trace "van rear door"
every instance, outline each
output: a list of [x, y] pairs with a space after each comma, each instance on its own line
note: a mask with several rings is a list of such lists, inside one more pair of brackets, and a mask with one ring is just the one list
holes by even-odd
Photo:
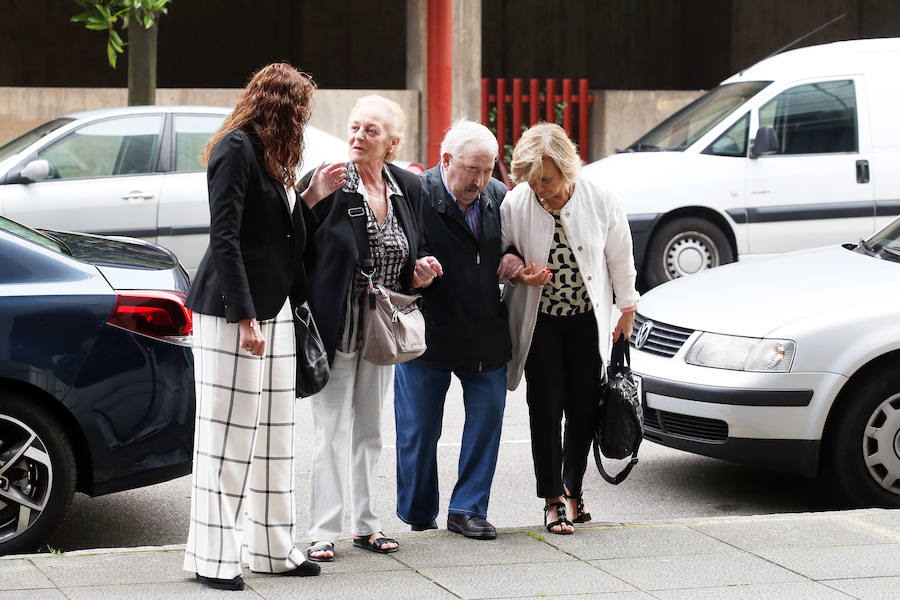
[[753, 112], [753, 131], [767, 125], [774, 127], [779, 146], [777, 152], [749, 160], [747, 172], [747, 218], [750, 254], [765, 254], [852, 241], [871, 235], [874, 229], [874, 191], [869, 179], [869, 137], [862, 76], [848, 76], [801, 83], [789, 86]]

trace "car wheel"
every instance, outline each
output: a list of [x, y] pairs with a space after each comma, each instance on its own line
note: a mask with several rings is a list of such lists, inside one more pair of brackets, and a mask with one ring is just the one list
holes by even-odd
[[882, 371], [870, 377], [853, 389], [835, 426], [835, 430], [831, 447], [833, 471], [839, 485], [848, 497], [860, 505], [900, 507], [900, 373], [893, 371]]
[[2, 393], [0, 397], [0, 554], [35, 551], [60, 518], [72, 500], [76, 481], [76, 464], [72, 447], [59, 421], [46, 410], [27, 398], [16, 394]]
[[649, 289], [668, 281], [734, 261], [734, 254], [731, 246], [721, 229], [707, 220], [696, 217], [682, 217], [664, 224], [654, 233], [647, 250], [644, 279]]

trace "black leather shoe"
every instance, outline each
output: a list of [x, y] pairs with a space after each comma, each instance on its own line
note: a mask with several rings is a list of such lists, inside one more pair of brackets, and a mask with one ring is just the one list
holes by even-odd
[[231, 579], [223, 579], [206, 577], [196, 573], [196, 580], [210, 588], [224, 590], [235, 591], [239, 591], [243, 590], [245, 586], [242, 577], [239, 575]]
[[[264, 573], [269, 575], [286, 576], [298, 576], [302, 577], [309, 576], [316, 576], [320, 574], [321, 568], [318, 564], [305, 559], [300, 565], [291, 570], [274, 573]], [[263, 573], [258, 571], [252, 571], [255, 573]]]
[[414, 523], [410, 524], [411, 530], [414, 531], [422, 531], [434, 529], [438, 529], [438, 525], [433, 518], [430, 522]]
[[476, 516], [453, 513], [449, 513], [447, 523], [447, 529], [452, 532], [459, 533], [469, 538], [475, 539], [488, 540], [495, 539], [497, 535], [496, 529], [485, 519]]

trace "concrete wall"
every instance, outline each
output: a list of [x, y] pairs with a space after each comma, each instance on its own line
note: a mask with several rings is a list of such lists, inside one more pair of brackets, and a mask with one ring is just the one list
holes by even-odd
[[[127, 90], [123, 88], [60, 88], [38, 87], [0, 87], [0, 145], [5, 142], [52, 118], [76, 111], [126, 105]], [[408, 118], [406, 141], [398, 157], [403, 160], [422, 162], [418, 136], [419, 126], [419, 92], [415, 90], [320, 90], [315, 93], [313, 113], [310, 124], [345, 139], [347, 117], [357, 98], [367, 94], [378, 93], [399, 103], [406, 113]], [[240, 89], [157, 89], [157, 103], [161, 105], [191, 105], [234, 106]]]
[[702, 94], [704, 91], [655, 91], [625, 90], [595, 90], [591, 116], [591, 134], [590, 161], [598, 160], [628, 146], [653, 127]]

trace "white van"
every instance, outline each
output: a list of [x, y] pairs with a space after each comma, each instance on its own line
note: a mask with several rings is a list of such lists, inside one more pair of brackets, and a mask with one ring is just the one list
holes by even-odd
[[623, 197], [632, 230], [635, 259], [644, 286], [649, 288], [675, 278], [743, 258], [868, 238], [900, 213], [900, 92], [900, 38], [836, 42], [789, 51], [764, 60], [731, 77], [654, 128], [622, 152], [585, 166], [583, 174], [611, 185]]

